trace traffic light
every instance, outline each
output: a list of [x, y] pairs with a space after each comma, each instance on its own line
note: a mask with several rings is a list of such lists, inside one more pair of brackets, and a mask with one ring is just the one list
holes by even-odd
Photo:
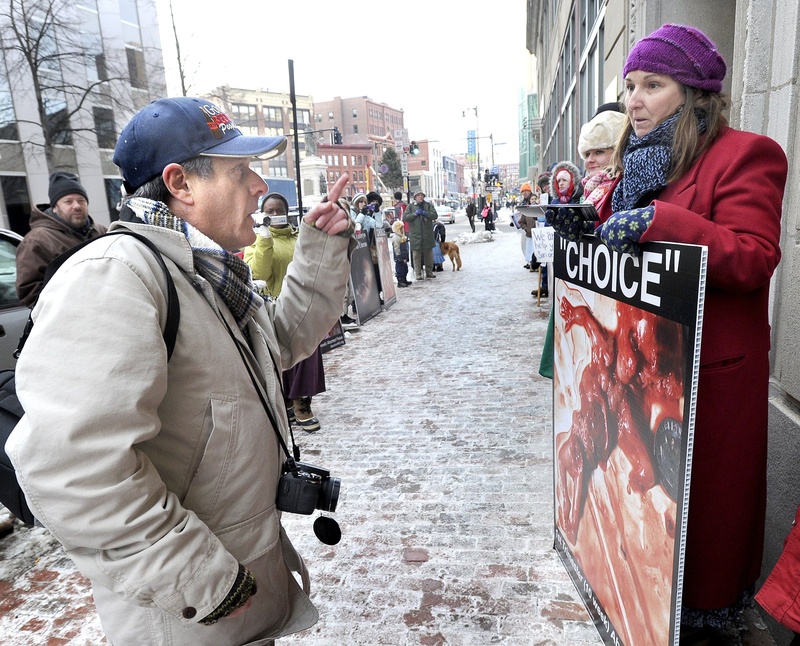
[[334, 126], [333, 131], [333, 143], [336, 144], [342, 144], [343, 140], [342, 135], [338, 128]]
[[419, 147], [415, 141], [411, 141], [410, 144], [409, 150], [409, 154], [414, 155], [419, 155], [420, 153]]

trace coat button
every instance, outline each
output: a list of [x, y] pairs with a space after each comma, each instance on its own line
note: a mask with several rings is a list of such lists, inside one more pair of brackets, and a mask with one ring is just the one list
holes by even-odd
[[187, 607], [183, 609], [182, 614], [183, 618], [187, 619], [191, 619], [195, 617], [197, 613], [196, 609], [193, 607]]

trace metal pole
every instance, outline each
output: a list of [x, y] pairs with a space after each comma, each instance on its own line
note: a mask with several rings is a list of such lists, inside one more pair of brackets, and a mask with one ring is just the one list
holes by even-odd
[[[294, 136], [294, 149], [296, 180], [296, 190], [298, 206], [298, 222], [304, 216], [302, 201], [300, 166], [299, 147], [299, 137]], [[290, 100], [292, 108], [292, 116], [293, 128], [296, 135], [298, 133], [297, 116], [297, 106], [295, 90], [293, 60], [288, 60], [290, 91]]]

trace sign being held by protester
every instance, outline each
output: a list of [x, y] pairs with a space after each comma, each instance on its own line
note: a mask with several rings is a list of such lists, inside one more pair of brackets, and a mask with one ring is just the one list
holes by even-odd
[[668, 243], [644, 243], [639, 257], [612, 251], [593, 235], [574, 242], [555, 235], [554, 278], [554, 370], [553, 425], [555, 492], [555, 546], [606, 646], [678, 646], [686, 532], [707, 255], [706, 247]]
[[535, 256], [538, 262], [552, 262], [554, 257], [554, 231], [553, 227], [545, 226], [537, 226], [531, 230]]

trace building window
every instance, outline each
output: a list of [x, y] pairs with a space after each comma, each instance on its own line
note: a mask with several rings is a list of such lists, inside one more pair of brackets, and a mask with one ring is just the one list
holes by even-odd
[[273, 107], [265, 106], [263, 109], [263, 113], [266, 126], [278, 127], [283, 128], [283, 111], [281, 107]]
[[354, 134], [358, 134], [358, 125], [354, 124], [353, 127], [353, 132]]
[[135, 88], [144, 89], [147, 87], [143, 52], [141, 50], [128, 47], [126, 49], [129, 76], [131, 86]]
[[0, 140], [18, 140], [19, 138], [15, 112], [11, 93], [6, 74], [2, 73], [0, 76]]
[[67, 109], [67, 105], [64, 97], [47, 89], [43, 89], [42, 93], [42, 97], [45, 114], [45, 123], [42, 124], [48, 135], [52, 143], [63, 145], [72, 145], [73, 141]]
[[231, 108], [233, 120], [243, 133], [249, 135], [258, 135], [258, 127], [257, 106], [248, 104], [232, 104]]
[[333, 121], [334, 119], [334, 114], [331, 110], [329, 113], [328, 111], [328, 117], [329, 121]]
[[121, 192], [122, 178], [105, 178], [104, 180], [107, 203], [111, 222], [117, 221], [119, 218], [119, 213], [118, 206], [120, 205], [121, 197]]
[[362, 157], [363, 156], [359, 155], [357, 157], [357, 165], [360, 166], [363, 164]]
[[0, 187], [2, 190], [2, 198], [5, 204], [5, 210], [8, 216], [9, 224], [9, 228], [21, 235], [25, 235], [30, 230], [29, 223], [29, 215], [31, 211], [31, 205], [25, 176], [0, 176]]
[[269, 160], [268, 176], [277, 177], [288, 177], [288, 165], [286, 153], [284, 153], [277, 157]]
[[93, 111], [96, 134], [99, 148], [104, 149], [114, 149], [116, 144], [117, 137], [115, 131], [113, 111], [108, 108], [94, 106]]
[[310, 128], [311, 124], [311, 118], [310, 111], [305, 109], [297, 109], [297, 128], [300, 132]]
[[353, 108], [352, 111], [352, 116], [353, 118], [357, 118], [358, 116], [358, 112], [356, 108]]
[[322, 120], [322, 115], [321, 113], [317, 113], [316, 115], [315, 113], [315, 121], [317, 122], [321, 122]]

